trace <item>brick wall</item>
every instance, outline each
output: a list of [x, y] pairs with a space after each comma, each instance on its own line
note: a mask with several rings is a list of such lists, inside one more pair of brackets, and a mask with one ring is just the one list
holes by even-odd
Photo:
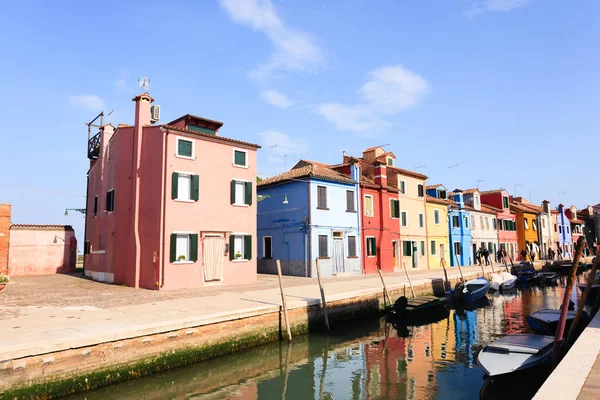
[[11, 204], [0, 204], [0, 274], [7, 275], [8, 271], [8, 259], [9, 237], [9, 232], [11, 224]]

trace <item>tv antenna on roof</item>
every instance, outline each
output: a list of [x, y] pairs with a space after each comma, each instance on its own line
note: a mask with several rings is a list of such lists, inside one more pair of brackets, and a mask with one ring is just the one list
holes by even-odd
[[139, 77], [138, 80], [137, 85], [139, 88], [144, 90], [144, 92], [149, 92], [150, 88], [151, 90], [151, 86], [150, 79], [147, 77]]

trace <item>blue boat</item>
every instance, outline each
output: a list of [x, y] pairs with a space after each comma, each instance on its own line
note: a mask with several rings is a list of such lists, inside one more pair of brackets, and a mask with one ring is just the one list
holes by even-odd
[[490, 283], [485, 277], [481, 277], [466, 282], [465, 284], [459, 283], [457, 284], [452, 295], [452, 300], [457, 302], [472, 303], [486, 296], [487, 293], [490, 288]]
[[531, 269], [520, 271], [517, 276], [519, 282], [524, 283], [526, 283], [534, 281], [538, 279], [538, 276], [536, 271]]

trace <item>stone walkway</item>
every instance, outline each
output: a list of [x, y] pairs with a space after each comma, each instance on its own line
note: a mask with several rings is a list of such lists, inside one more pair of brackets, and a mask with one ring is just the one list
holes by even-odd
[[600, 352], [590, 372], [578, 397], [579, 400], [595, 400], [600, 399]]
[[[168, 291], [154, 291], [100, 283], [85, 279], [78, 275], [54, 275], [49, 276], [14, 278], [0, 295], [0, 336], [2, 340], [0, 351], [0, 362], [29, 356], [175, 330], [275, 312], [279, 312], [281, 300], [277, 275], [260, 275], [253, 284], [203, 287], [195, 289]], [[327, 302], [381, 293], [382, 285], [378, 275], [348, 275], [323, 279]], [[283, 284], [285, 289], [288, 308], [300, 308], [321, 303], [317, 279], [293, 277], [283, 277]], [[435, 281], [440, 285], [444, 276], [442, 269], [410, 271], [413, 285], [428, 285]], [[408, 289], [408, 281], [404, 272], [384, 274], [388, 289]], [[465, 279], [472, 279], [482, 274], [481, 266], [462, 267]], [[455, 279], [460, 276], [457, 268], [448, 268], [449, 279]], [[485, 267], [485, 273], [492, 272], [490, 267]]]

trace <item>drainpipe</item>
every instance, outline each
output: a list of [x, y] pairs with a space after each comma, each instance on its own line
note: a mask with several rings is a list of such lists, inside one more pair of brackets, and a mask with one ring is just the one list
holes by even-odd
[[170, 132], [168, 129], [161, 128], [161, 130], [164, 134], [163, 143], [163, 149], [164, 149], [162, 157], [163, 168], [162, 175], [162, 189], [161, 206], [162, 214], [160, 218], [160, 237], [158, 255], [158, 260], [155, 266], [159, 271], [159, 282], [156, 282], [158, 288], [162, 288], [164, 285], [165, 267], [166, 261], [164, 255], [165, 242], [166, 232], [165, 233], [166, 225], [166, 196], [167, 190], [166, 186], [167, 160], [167, 137]]

